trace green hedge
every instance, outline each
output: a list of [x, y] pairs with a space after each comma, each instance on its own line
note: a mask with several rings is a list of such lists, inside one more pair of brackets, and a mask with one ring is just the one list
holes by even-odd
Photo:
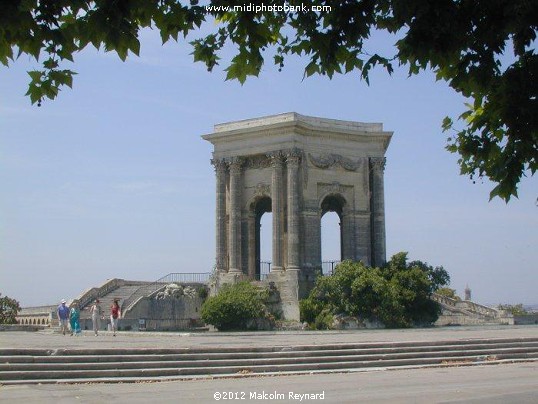
[[450, 277], [442, 267], [433, 267], [420, 261], [408, 262], [406, 253], [397, 253], [381, 268], [368, 267], [359, 262], [344, 261], [337, 266], [332, 276], [318, 278], [315, 286], [307, 298], [300, 302], [301, 321], [306, 321], [310, 328], [321, 329], [331, 328], [333, 316], [341, 314], [371, 321], [381, 321], [386, 327], [395, 328], [430, 325], [437, 320], [440, 310], [439, 305], [430, 299], [432, 292], [449, 283]]
[[267, 311], [264, 302], [265, 294], [248, 282], [241, 282], [236, 284], [224, 285], [216, 296], [209, 297], [203, 304], [201, 310], [201, 317], [204, 322], [212, 325], [221, 330], [245, 330], [250, 320], [267, 317]]

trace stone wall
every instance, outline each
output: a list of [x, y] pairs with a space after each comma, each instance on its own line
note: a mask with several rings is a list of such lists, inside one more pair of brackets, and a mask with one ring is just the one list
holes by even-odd
[[204, 299], [198, 295], [198, 289], [206, 286], [201, 284], [194, 283], [192, 284], [182, 284], [181, 287], [192, 287], [196, 292], [194, 296], [188, 296], [184, 295], [176, 297], [172, 296], [158, 298], [159, 292], [154, 293], [150, 296], [140, 299], [136, 305], [129, 311], [127, 319], [123, 319], [124, 324], [130, 324], [132, 328], [140, 328], [139, 320], [143, 320], [142, 328], [149, 330], [159, 330], [166, 331], [197, 328], [203, 325], [200, 319], [200, 312]]
[[37, 325], [46, 326], [57, 325], [57, 319], [56, 312], [57, 306], [51, 305], [46, 306], [42, 306], [28, 307], [22, 308], [17, 314], [16, 319], [18, 324], [25, 325]]
[[[118, 325], [120, 330], [139, 330], [140, 328], [149, 331], [166, 331], [185, 330], [204, 326], [200, 319], [200, 311], [203, 300], [198, 296], [194, 298], [183, 297], [158, 300], [153, 297], [148, 297], [142, 298], [130, 312], [128, 318], [120, 318]], [[91, 319], [84, 319], [80, 321], [82, 329], [91, 330], [93, 326]], [[101, 330], [107, 330], [111, 320], [106, 316], [101, 322]], [[141, 327], [140, 320], [143, 320], [143, 326]]]
[[535, 314], [521, 315], [517, 315], [513, 317], [514, 325], [533, 325], [538, 324], [538, 313], [533, 313]]

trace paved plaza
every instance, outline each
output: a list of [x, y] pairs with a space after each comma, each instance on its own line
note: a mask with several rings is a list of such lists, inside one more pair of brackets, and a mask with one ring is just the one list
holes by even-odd
[[[536, 404], [538, 395], [538, 362], [489, 366], [459, 367], [367, 372], [340, 374], [319, 374], [309, 375], [203, 380], [128, 384], [27, 385], [23, 386], [0, 386], [0, 402], [25, 403], [56, 403], [60, 404], [83, 403], [144, 403], [194, 403], [198, 404], [213, 403], [306, 403], [428, 403]], [[323, 399], [303, 400], [288, 398], [290, 394], [324, 394]], [[268, 394], [268, 399], [253, 399], [250, 394], [261, 395]], [[276, 393], [279, 398], [270, 398]]]
[[[538, 403], [538, 361], [512, 364], [398, 370], [268, 377], [245, 377], [147, 383], [2, 386], [0, 390], [0, 402], [51, 403], [99, 403], [104, 402], [127, 403], [215, 403], [220, 401], [288, 403], [297, 402], [354, 403], [365, 402], [406, 403], [440, 403], [444, 402], [475, 403]], [[495, 326], [491, 327], [466, 327], [396, 330], [365, 330], [334, 332], [266, 332], [244, 333], [159, 333], [125, 332], [115, 337], [105, 332], [96, 337], [90, 334], [77, 337], [66, 336], [48, 331], [38, 332], [0, 332], [0, 345], [5, 348], [115, 348], [157, 347], [168, 348], [215, 346], [238, 347], [281, 345], [289, 346], [337, 343], [455, 340], [485, 338], [521, 338], [538, 336], [538, 326]]]
[[215, 347], [288, 346], [345, 343], [391, 342], [408, 341], [438, 341], [460, 339], [493, 338], [521, 338], [538, 336], [538, 326], [489, 326], [449, 327], [417, 329], [377, 330], [319, 331], [246, 332], [202, 332], [198, 333], [180, 332], [119, 332], [115, 338], [111, 332], [100, 332], [97, 338], [89, 331], [84, 331], [82, 336], [65, 336], [48, 330], [37, 332], [0, 332], [0, 345], [4, 348], [110, 348], [116, 347], [129, 348], [192, 348], [208, 346]]

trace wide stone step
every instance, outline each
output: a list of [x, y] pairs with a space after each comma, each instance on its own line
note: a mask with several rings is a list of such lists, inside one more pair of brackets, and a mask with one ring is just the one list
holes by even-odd
[[[519, 342], [513, 342], [489, 344], [464, 344], [421, 346], [395, 347], [331, 349], [322, 349], [314, 350], [298, 348], [294, 350], [277, 350], [262, 352], [235, 352], [206, 351], [198, 352], [194, 350], [184, 349], [180, 354], [175, 350], [170, 353], [154, 353], [156, 350], [129, 350], [120, 355], [116, 349], [100, 350], [92, 350], [82, 355], [80, 350], [67, 352], [57, 351], [35, 351], [27, 352], [18, 350], [18, 354], [0, 355], [0, 362], [19, 363], [55, 363], [75, 361], [80, 362], [121, 362], [156, 361], [204, 360], [264, 358], [279, 357], [296, 357], [302, 354], [310, 356], [345, 355], [364, 355], [385, 354], [407, 352], [434, 352], [461, 350], [490, 350], [494, 345], [495, 349], [524, 347], [529, 348], [538, 348], [538, 340], [525, 343]], [[302, 348], [312, 348], [308, 346]]]
[[28, 355], [48, 357], [60, 357], [75, 356], [83, 354], [104, 356], [151, 355], [210, 355], [214, 354], [221, 355], [231, 354], [236, 355], [251, 355], [255, 357], [266, 354], [282, 354], [286, 352], [307, 351], [313, 354], [317, 352], [321, 354], [328, 351], [377, 353], [389, 350], [397, 351], [406, 350], [426, 351], [430, 349], [439, 350], [443, 349], [450, 350], [459, 348], [466, 349], [473, 347], [486, 349], [492, 346], [502, 347], [519, 346], [538, 346], [538, 338], [500, 338], [497, 339], [447, 340], [439, 341], [415, 341], [371, 343], [307, 345], [240, 347], [209, 347], [187, 348], [97, 348], [85, 349], [75, 348], [61, 349], [25, 348], [0, 348], [0, 359], [7, 356], [21, 356]]
[[9, 371], [63, 371], [112, 369], [138, 369], [143, 368], [147, 369], [158, 368], [188, 368], [214, 366], [237, 366], [280, 365], [293, 364], [298, 361], [305, 364], [326, 363], [335, 362], [342, 363], [347, 362], [354, 363], [362, 361], [373, 361], [401, 359], [434, 358], [461, 357], [467, 356], [492, 358], [512, 354], [538, 354], [538, 347], [530, 348], [520, 347], [522, 348], [499, 348], [487, 351], [481, 350], [457, 350], [448, 352], [442, 351], [433, 351], [424, 353], [410, 352], [366, 355], [342, 355], [320, 356], [306, 356], [300, 353], [294, 356], [268, 358], [232, 359], [216, 359], [202, 358], [195, 360], [188, 360], [182, 359], [174, 361], [170, 360], [146, 360], [142, 357], [140, 361], [122, 361], [120, 357], [117, 362], [105, 362], [91, 361], [94, 357], [79, 356], [74, 362], [52, 363], [8, 363], [0, 364], [0, 372]]
[[123, 378], [136, 378], [182, 376], [186, 378], [195, 376], [246, 375], [287, 372], [296, 373], [301, 373], [326, 370], [374, 368], [382, 368], [408, 366], [445, 365], [458, 365], [474, 363], [483, 363], [511, 359], [517, 359], [538, 360], [538, 354], [527, 354], [509, 355], [500, 355], [494, 359], [489, 359], [482, 356], [471, 356], [428, 358], [400, 359], [367, 361], [345, 362], [317, 363], [309, 364], [301, 363], [282, 365], [219, 366], [212, 366], [193, 368], [113, 369], [97, 370], [74, 370], [69, 372], [61, 371], [0, 372], [0, 378], [3, 384], [8, 384], [12, 380], [32, 380], [53, 382], [64, 379], [78, 379], [82, 381], [89, 378], [105, 378], [114, 379], [119, 382]]
[[520, 339], [468, 340], [453, 341], [357, 344], [335, 344], [286, 347], [281, 346], [250, 348], [246, 347], [234, 348], [220, 347], [165, 349], [59, 349], [55, 350], [37, 349], [0, 349], [0, 379], [3, 384], [32, 383], [53, 383], [63, 381], [86, 381], [90, 380], [127, 381], [158, 379], [190, 378], [238, 375], [348, 371], [356, 371], [374, 368], [393, 368], [405, 366], [441, 366], [496, 363], [507, 361], [538, 361], [538, 338]]

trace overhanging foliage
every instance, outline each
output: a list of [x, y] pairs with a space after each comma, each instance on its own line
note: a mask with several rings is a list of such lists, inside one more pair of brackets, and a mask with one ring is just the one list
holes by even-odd
[[[538, 24], [538, 2], [526, 0], [371, 0], [336, 2], [332, 0], [292, 0], [286, 2], [267, 0], [263, 4], [237, 1], [181, 2], [174, 0], [15, 0], [0, 2], [0, 61], [6, 66], [19, 55], [26, 54], [42, 60], [42, 69], [30, 72], [29, 98], [39, 105], [44, 98], [54, 99], [62, 86], [72, 86], [74, 71], [64, 67], [81, 50], [90, 44], [99, 49], [114, 52], [124, 61], [130, 53], [138, 55], [140, 50], [139, 34], [141, 29], [151, 27], [160, 32], [163, 43], [194, 32], [204, 24], [218, 22], [214, 32], [192, 42], [194, 60], [204, 62], [210, 71], [219, 63], [221, 52], [226, 44], [232, 44], [237, 51], [226, 69], [228, 78], [244, 82], [248, 76], [257, 76], [268, 56], [282, 69], [289, 54], [305, 58], [305, 76], [320, 74], [329, 76], [356, 71], [367, 81], [372, 67], [380, 65], [390, 74], [394, 64], [407, 65], [410, 76], [430, 68], [456, 91], [471, 100], [466, 110], [459, 118], [463, 127], [458, 128], [448, 116], [441, 126], [450, 133], [447, 149], [460, 155], [461, 173], [474, 178], [487, 177], [496, 184], [489, 197], [499, 196], [507, 201], [517, 194], [517, 185], [526, 173], [534, 174], [538, 166], [538, 58], [535, 47]], [[365, 45], [374, 29], [398, 35], [395, 54], [384, 55], [368, 51]]]

